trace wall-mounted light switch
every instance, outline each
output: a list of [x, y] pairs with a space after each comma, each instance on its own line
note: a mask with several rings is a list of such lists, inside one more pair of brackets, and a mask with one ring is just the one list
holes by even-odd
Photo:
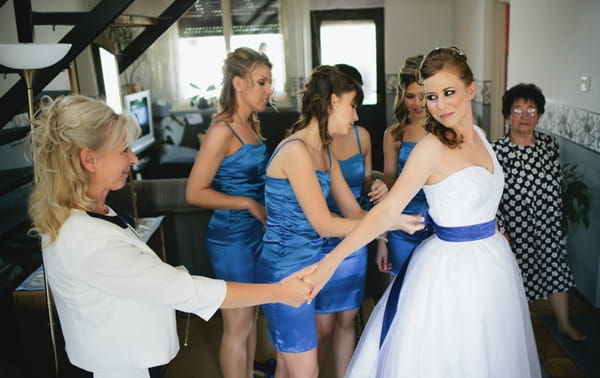
[[581, 76], [580, 79], [580, 91], [585, 92], [589, 91], [590, 89], [591, 81], [590, 83], [590, 78], [587, 76]]

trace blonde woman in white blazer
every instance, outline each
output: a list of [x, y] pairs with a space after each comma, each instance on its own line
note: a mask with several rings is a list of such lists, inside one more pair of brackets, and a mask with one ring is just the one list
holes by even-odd
[[183, 268], [176, 268], [165, 263], [140, 239], [134, 229], [118, 214], [105, 204], [107, 193], [124, 187], [132, 164], [139, 162], [128, 145], [139, 135], [139, 127], [133, 116], [117, 114], [103, 102], [82, 96], [65, 96], [53, 101], [46, 99], [33, 123], [31, 137], [35, 179], [29, 209], [33, 224], [32, 231], [41, 236], [44, 266], [54, 298], [69, 360], [76, 368], [79, 377], [110, 378], [162, 377], [162, 368], [178, 353], [179, 343], [176, 330], [175, 310], [194, 313], [206, 320], [219, 308], [230, 308], [277, 302], [298, 306], [307, 299], [312, 286], [301, 281], [303, 276], [315, 268], [310, 267], [275, 284], [267, 285], [233, 283], [191, 275]]

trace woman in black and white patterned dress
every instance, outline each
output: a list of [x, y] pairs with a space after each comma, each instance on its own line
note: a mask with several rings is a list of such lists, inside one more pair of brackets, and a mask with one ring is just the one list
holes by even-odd
[[504, 94], [502, 111], [509, 125], [509, 133], [491, 144], [505, 173], [505, 186], [498, 212], [498, 225], [508, 239], [521, 270], [528, 300], [533, 301], [548, 298], [551, 304], [557, 320], [559, 332], [565, 334], [575, 341], [581, 341], [586, 337], [570, 322], [567, 291], [574, 286], [574, 281], [566, 261], [566, 245], [564, 236], [561, 231], [562, 208], [561, 189], [562, 174], [559, 159], [558, 143], [554, 137], [535, 131], [539, 118], [544, 112], [545, 99], [540, 89], [533, 84], [525, 84], [521, 83], [511, 88]]

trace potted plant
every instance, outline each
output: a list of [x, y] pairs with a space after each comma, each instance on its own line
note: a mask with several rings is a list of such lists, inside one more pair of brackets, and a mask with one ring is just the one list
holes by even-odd
[[581, 222], [587, 228], [590, 222], [589, 217], [590, 206], [589, 191], [587, 186], [583, 181], [581, 176], [576, 170], [578, 164], [566, 163], [562, 168], [562, 172], [561, 193], [563, 205], [563, 216], [561, 226], [564, 237], [568, 234], [569, 230], [575, 232]]
[[218, 93], [216, 86], [212, 84], [207, 87], [206, 90], [201, 89], [199, 86], [193, 83], [189, 83], [191, 87], [195, 88], [199, 93], [195, 95], [190, 98], [190, 105], [202, 109], [208, 108], [214, 106], [216, 103], [216, 98]]

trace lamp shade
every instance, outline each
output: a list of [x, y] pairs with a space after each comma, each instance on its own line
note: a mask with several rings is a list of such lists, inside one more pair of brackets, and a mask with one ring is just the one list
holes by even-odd
[[54, 43], [48, 44], [26, 43], [20, 43], [18, 44], [0, 44], [0, 64], [13, 69], [38, 69], [50, 66], [56, 63], [65, 56], [71, 47], [70, 43]]

